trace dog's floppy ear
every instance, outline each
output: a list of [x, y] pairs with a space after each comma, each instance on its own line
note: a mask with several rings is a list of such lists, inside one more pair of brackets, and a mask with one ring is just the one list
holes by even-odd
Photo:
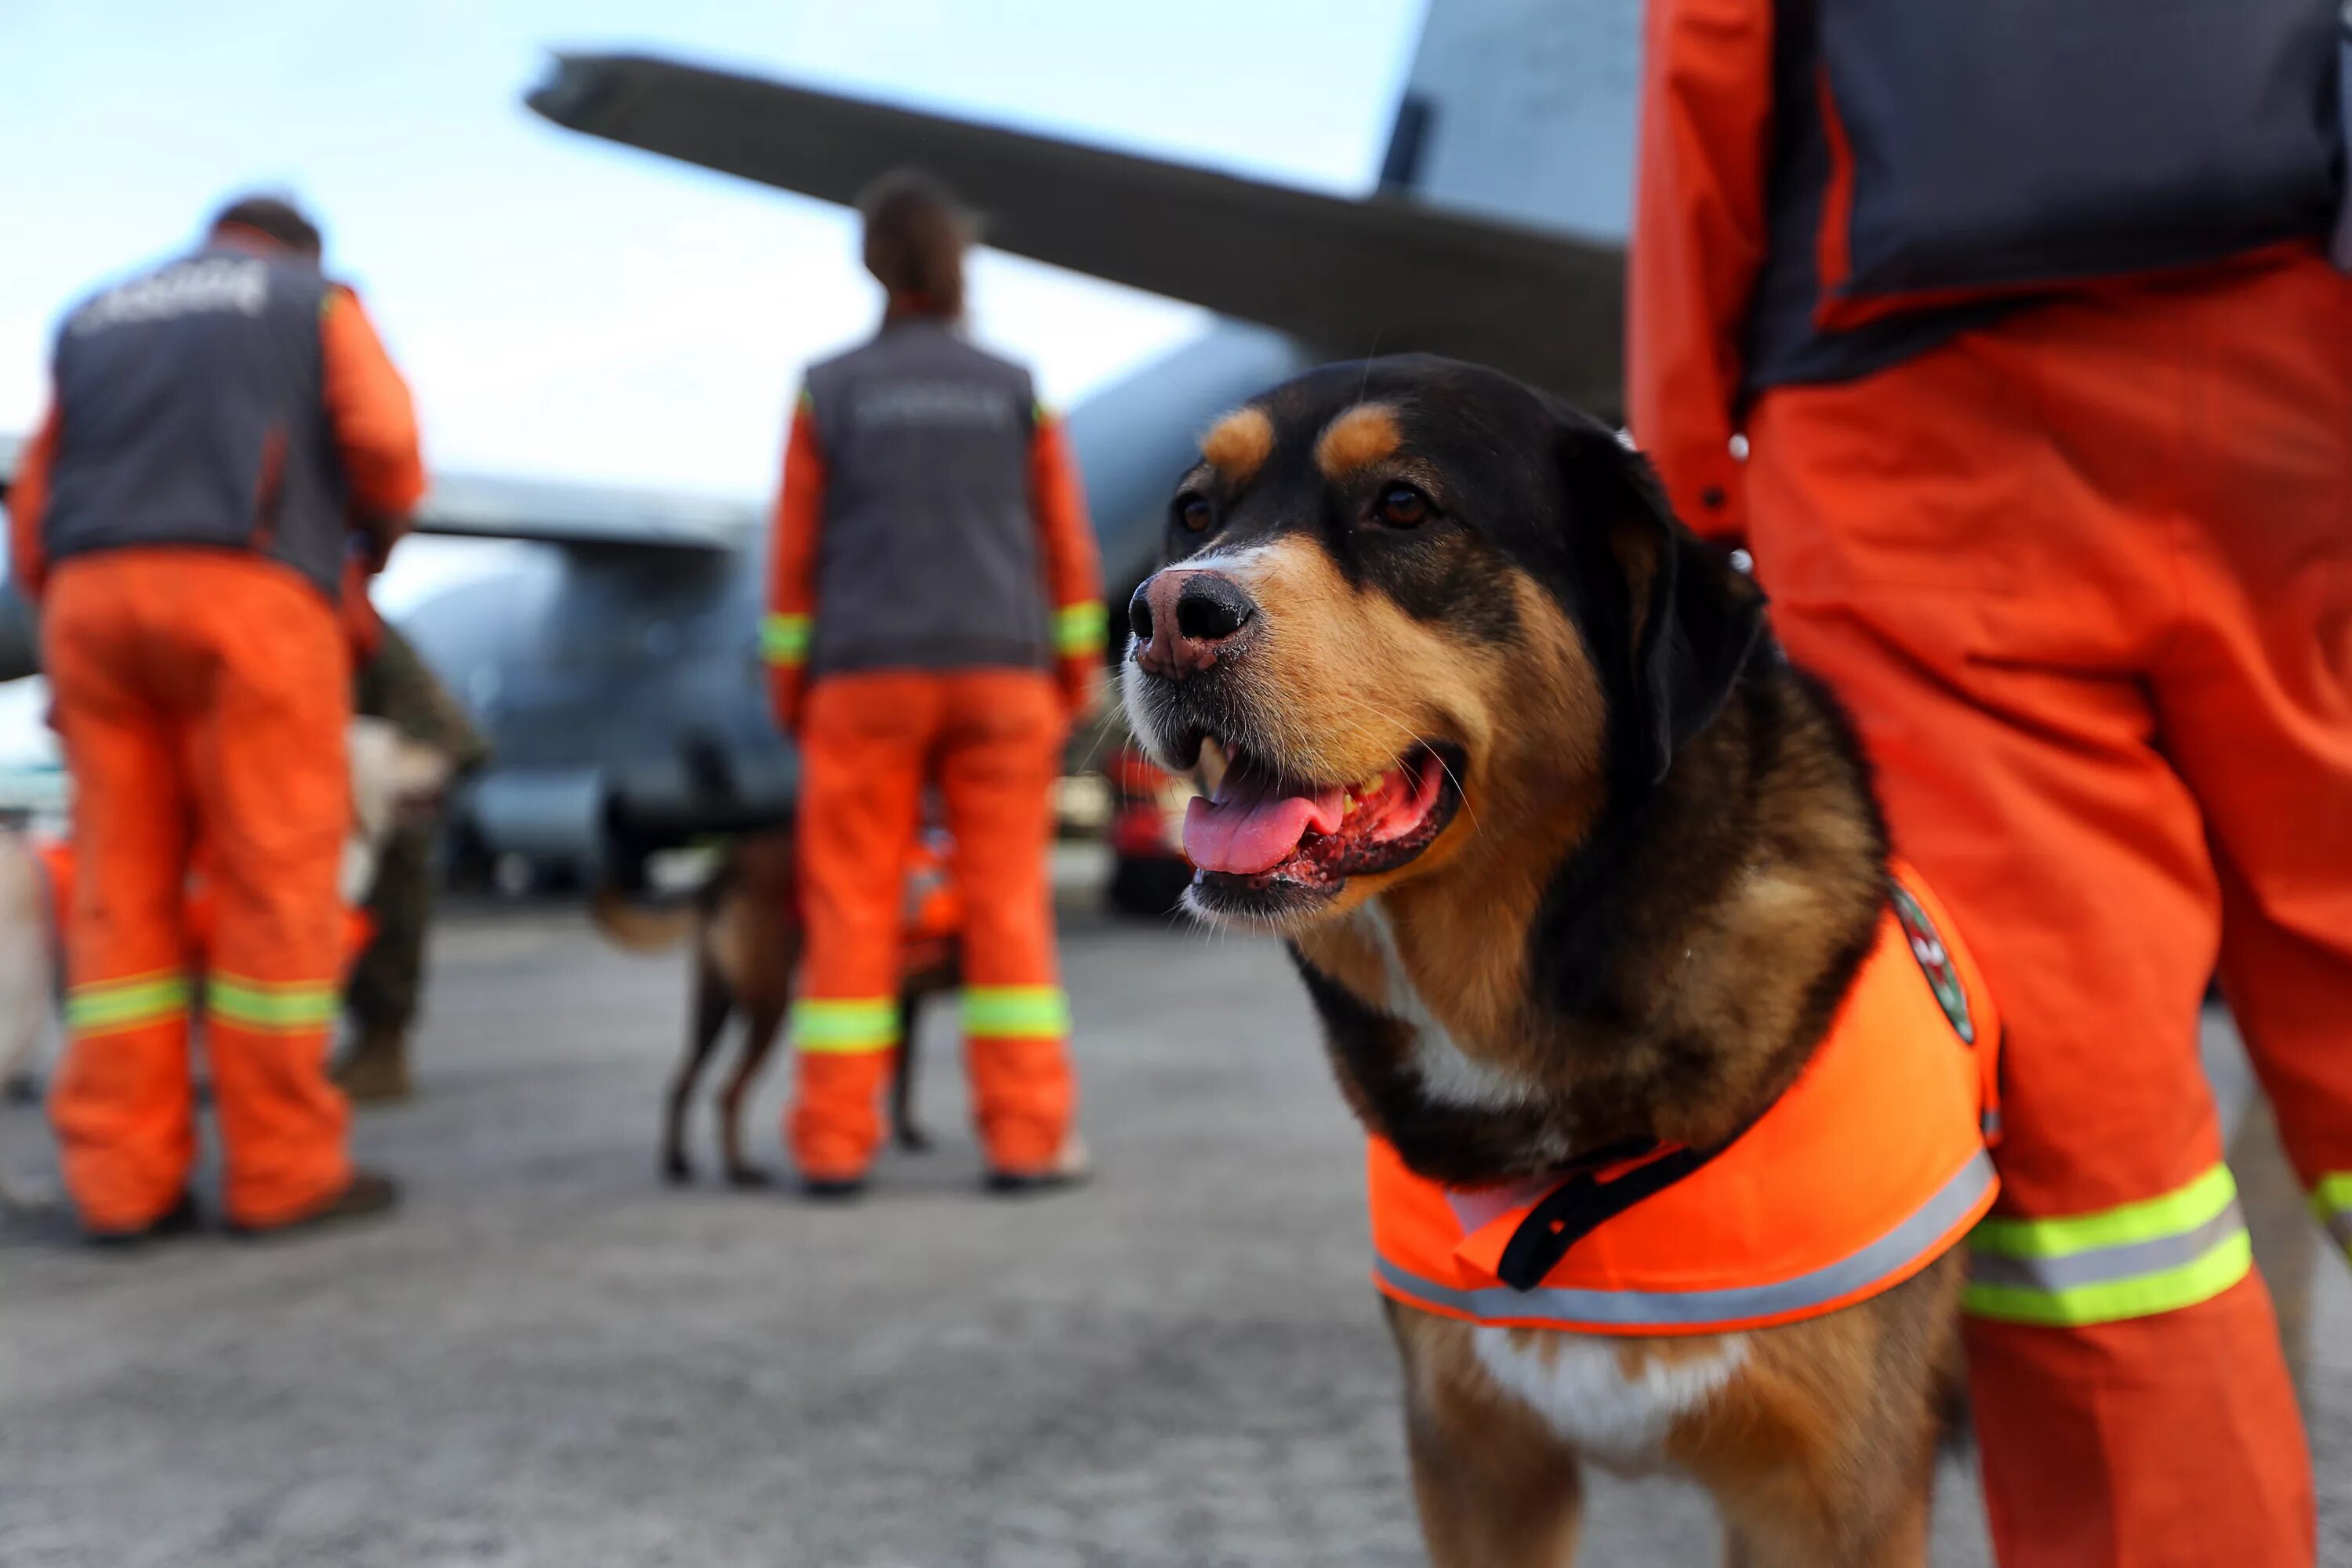
[[1699, 540], [1675, 519], [1660, 481], [1646, 459], [1603, 427], [1580, 416], [1560, 432], [1569, 499], [1577, 531], [1603, 538], [1607, 563], [1622, 585], [1622, 615], [1597, 616], [1624, 639], [1601, 656], [1611, 679], [1622, 766], [1652, 784], [1664, 780], [1678, 750], [1719, 714], [1763, 631], [1764, 595], [1721, 551]]

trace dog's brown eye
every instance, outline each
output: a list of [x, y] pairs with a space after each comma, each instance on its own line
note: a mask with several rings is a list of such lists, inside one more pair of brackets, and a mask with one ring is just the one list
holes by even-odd
[[1425, 521], [1431, 510], [1431, 504], [1427, 497], [1412, 486], [1400, 482], [1386, 485], [1380, 493], [1374, 510], [1376, 519], [1386, 526], [1407, 529], [1416, 527]]
[[1179, 497], [1174, 507], [1175, 518], [1185, 531], [1196, 533], [1205, 531], [1213, 520], [1213, 509], [1205, 498], [1196, 493], [1187, 493]]

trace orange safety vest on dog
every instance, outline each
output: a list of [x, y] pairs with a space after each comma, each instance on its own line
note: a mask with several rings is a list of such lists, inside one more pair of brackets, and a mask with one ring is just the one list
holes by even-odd
[[902, 935], [909, 942], [951, 940], [960, 932], [962, 923], [961, 900], [951, 876], [952, 842], [945, 832], [930, 829], [919, 835], [908, 859], [902, 904]]
[[1368, 1161], [1376, 1283], [1392, 1300], [1441, 1315], [1486, 1324], [1627, 1335], [1700, 1334], [1758, 1328], [1825, 1314], [1891, 1289], [1948, 1251], [1989, 1208], [1999, 1186], [1986, 1148], [1998, 1138], [1997, 1057], [2000, 1026], [1980, 977], [1940, 906], [1909, 869], [1901, 868], [1875, 942], [1812, 1060], [1763, 1116], [1712, 1156], [1670, 1148], [1607, 1151], [1568, 1170], [1512, 1187], [1455, 1191], [1413, 1174], [1386, 1141], [1371, 1139]]

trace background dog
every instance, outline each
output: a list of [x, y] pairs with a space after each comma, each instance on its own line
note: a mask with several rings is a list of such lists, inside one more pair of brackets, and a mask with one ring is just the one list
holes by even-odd
[[[61, 993], [61, 957], [57, 949], [45, 870], [26, 835], [14, 830], [0, 830], [0, 1093], [11, 1104], [32, 1105], [39, 1100], [45, 1054], [58, 1029], [58, 1000]], [[54, 1206], [57, 1195], [51, 1188], [29, 1186], [9, 1173], [5, 1158], [0, 1158], [0, 1214], [40, 1213]]]
[[[649, 906], [608, 887], [599, 891], [592, 909], [598, 930], [617, 946], [638, 952], [667, 952], [691, 937], [693, 976], [687, 1045], [666, 1094], [661, 1160], [665, 1177], [677, 1184], [694, 1179], [685, 1128], [695, 1089], [730, 1019], [740, 1014], [745, 1023], [741, 1047], [716, 1103], [723, 1180], [737, 1186], [764, 1185], [768, 1173], [742, 1155], [740, 1122], [743, 1101], [770, 1055], [789, 1009], [803, 939], [792, 826], [733, 840], [710, 877], [684, 906]], [[925, 1152], [930, 1142], [915, 1119], [912, 1100], [919, 1014], [926, 1000], [961, 985], [961, 944], [955, 934], [957, 916], [939, 847], [928, 844], [909, 877], [898, 1004], [900, 1043], [894, 1066], [890, 1109], [894, 1142], [902, 1151]]]
[[433, 812], [448, 788], [456, 773], [456, 760], [444, 749], [411, 738], [391, 721], [364, 716], [352, 719], [348, 731], [353, 824], [346, 841], [338, 886], [345, 904], [356, 908], [364, 902], [373, 888], [383, 847], [406, 815]]
[[57, 970], [43, 870], [26, 840], [16, 831], [0, 831], [0, 1089], [12, 1102], [28, 1103], [37, 1098], [42, 1050], [54, 1024]]
[[[1496, 373], [1409, 357], [1323, 369], [1266, 393], [1212, 428], [1170, 511], [1169, 566], [1137, 594], [1124, 694], [1135, 729], [1164, 767], [1200, 770], [1214, 797], [1194, 803], [1185, 847], [1202, 870], [1186, 898], [1197, 916], [1288, 936], [1346, 1099], [1414, 1173], [1457, 1192], [1546, 1183], [1583, 1152], [1637, 1144], [1715, 1149], [1772, 1108], [1812, 1058], [1890, 909], [1885, 838], [1852, 731], [1830, 698], [1772, 647], [1756, 588], [1672, 518], [1648, 466], [1611, 431]], [[1481, 1325], [1391, 1300], [1417, 1498], [1438, 1568], [1565, 1563], [1578, 1534], [1580, 1462], [1681, 1471], [1714, 1492], [1737, 1564], [1923, 1563], [1934, 1460], [1956, 1375], [1961, 1261], [1949, 1235], [1908, 1279], [1825, 1317], [1735, 1332], [1643, 1339]]]

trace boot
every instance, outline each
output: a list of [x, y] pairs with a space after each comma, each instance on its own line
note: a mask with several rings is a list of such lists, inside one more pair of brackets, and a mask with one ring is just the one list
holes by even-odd
[[866, 1177], [824, 1178], [805, 1176], [800, 1179], [799, 1189], [803, 1196], [810, 1200], [824, 1203], [845, 1203], [862, 1197], [867, 1185]]
[[93, 1247], [114, 1250], [131, 1250], [153, 1242], [191, 1235], [202, 1228], [202, 1218], [194, 1194], [184, 1191], [172, 1207], [157, 1218], [142, 1226], [125, 1230], [82, 1229], [83, 1238]]
[[372, 1026], [362, 1029], [357, 1042], [334, 1068], [332, 1076], [337, 1086], [354, 1104], [388, 1104], [407, 1101], [412, 1092], [407, 1062], [407, 1038], [404, 1032]]
[[245, 1237], [268, 1237], [332, 1227], [388, 1214], [397, 1206], [400, 1196], [399, 1184], [391, 1177], [362, 1169], [355, 1169], [347, 1186], [312, 1209], [266, 1227], [230, 1224], [231, 1233]]
[[1069, 1133], [1053, 1160], [1043, 1170], [1022, 1172], [993, 1169], [984, 1173], [983, 1189], [995, 1196], [1019, 1196], [1047, 1193], [1082, 1184], [1092, 1175], [1092, 1159], [1081, 1137], [1074, 1131]]

